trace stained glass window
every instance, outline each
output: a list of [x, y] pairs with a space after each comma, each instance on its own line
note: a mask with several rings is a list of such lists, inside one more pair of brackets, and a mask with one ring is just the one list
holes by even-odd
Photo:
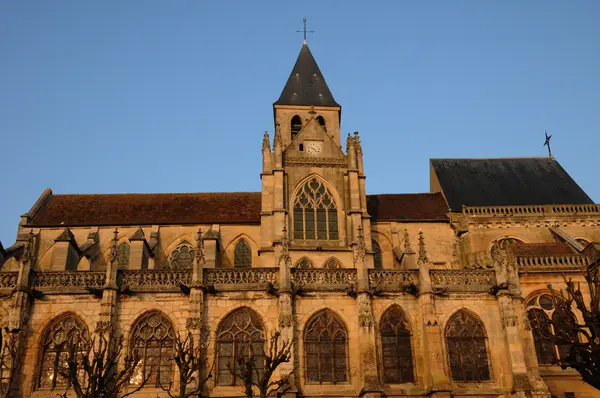
[[306, 368], [308, 382], [329, 383], [338, 383], [347, 381], [347, 332], [341, 321], [330, 310], [323, 310], [315, 315], [308, 323], [305, 330], [304, 337]]
[[117, 263], [119, 268], [123, 268], [127, 266], [129, 263], [130, 250], [130, 246], [127, 242], [123, 242], [118, 246], [117, 253]]
[[377, 269], [382, 269], [383, 267], [383, 258], [381, 249], [377, 241], [373, 240], [372, 239], [372, 244], [374, 263], [374, 268]]
[[235, 246], [234, 255], [234, 267], [239, 268], [250, 268], [252, 264], [252, 252], [250, 247], [248, 243], [242, 238]]
[[236, 375], [240, 359], [253, 355], [255, 359], [255, 368], [261, 376], [264, 371], [264, 352], [265, 338], [263, 326], [257, 314], [248, 308], [241, 308], [228, 315], [223, 321], [217, 332], [218, 377], [217, 382], [220, 385], [242, 385], [243, 381], [239, 379]]
[[132, 349], [137, 350], [141, 358], [140, 362], [130, 381], [131, 384], [138, 385], [146, 379], [148, 380], [146, 386], [151, 387], [160, 387], [161, 385], [167, 387], [172, 379], [172, 362], [174, 347], [175, 334], [171, 323], [165, 315], [159, 311], [152, 311], [143, 315], [134, 325], [132, 329], [131, 340], [130, 342]]
[[183, 241], [172, 251], [167, 260], [167, 265], [171, 268], [180, 268], [187, 269], [192, 268], [195, 255], [195, 248], [188, 241]]
[[293, 215], [294, 219], [294, 239], [305, 240], [338, 240], [338, 228], [337, 209], [335, 201], [332, 195], [320, 179], [313, 177], [303, 185], [297, 194], [294, 203]]
[[413, 360], [412, 355], [411, 338], [411, 334], [406, 317], [402, 310], [396, 307], [392, 307], [383, 315], [380, 326], [382, 347], [383, 367], [383, 374], [384, 382], [389, 383], [399, 383], [414, 382]]
[[304, 257], [299, 260], [298, 260], [294, 266], [294, 268], [303, 269], [308, 269], [313, 268], [313, 264], [308, 258]]
[[469, 382], [477, 382], [490, 380], [490, 373], [487, 353], [486, 340], [486, 333], [482, 324], [479, 320], [469, 313], [465, 311], [458, 311], [450, 320], [446, 328], [446, 336], [452, 379], [456, 381]]
[[300, 131], [302, 128], [302, 121], [300, 117], [301, 116], [295, 115], [291, 120], [291, 127], [290, 125], [291, 131], [291, 139], [293, 140]]
[[332, 258], [329, 259], [324, 263], [323, 268], [328, 269], [335, 269], [342, 268], [341, 264], [337, 259], [332, 257]]
[[[67, 387], [68, 381], [60, 373], [60, 369], [64, 372], [67, 368], [68, 352], [68, 346], [81, 340], [88, 338], [88, 331], [86, 326], [81, 319], [72, 314], [65, 314], [55, 319], [47, 326], [42, 339], [41, 365], [37, 384], [38, 388], [44, 388]], [[84, 346], [78, 353], [82, 358], [85, 353]]]

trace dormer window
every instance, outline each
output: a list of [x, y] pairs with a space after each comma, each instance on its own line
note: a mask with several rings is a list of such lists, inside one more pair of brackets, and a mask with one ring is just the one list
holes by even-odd
[[300, 131], [302, 128], [302, 121], [299, 115], [295, 115], [291, 120], [291, 139], [293, 140]]

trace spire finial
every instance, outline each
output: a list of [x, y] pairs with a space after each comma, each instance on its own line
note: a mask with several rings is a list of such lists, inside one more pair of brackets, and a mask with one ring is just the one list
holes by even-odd
[[548, 147], [549, 157], [550, 159], [554, 159], [554, 158], [551, 151], [550, 142], [552, 135], [548, 135], [546, 129], [545, 132], [545, 141], [543, 145]]
[[303, 33], [304, 37], [304, 39], [303, 44], [306, 45], [307, 43], [307, 33], [314, 33], [314, 31], [310, 30], [309, 32], [307, 29], [307, 18], [305, 17], [304, 16], [303, 21], [304, 27], [302, 31], [298, 30], [297, 33]]

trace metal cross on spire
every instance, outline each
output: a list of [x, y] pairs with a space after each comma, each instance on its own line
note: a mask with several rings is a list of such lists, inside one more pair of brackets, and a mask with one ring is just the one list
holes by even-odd
[[546, 129], [545, 131], [545, 141], [543, 145], [548, 147], [549, 157], [552, 158], [553, 158], [552, 151], [551, 153], [550, 141], [552, 137], [552, 135], [548, 135]]
[[315, 32], [311, 30], [307, 31], [307, 18], [305, 17], [304, 16], [303, 21], [304, 27], [302, 31], [298, 30], [295, 32], [299, 33], [303, 33], [304, 37], [304, 44], [307, 44], [307, 33], [313, 33]]

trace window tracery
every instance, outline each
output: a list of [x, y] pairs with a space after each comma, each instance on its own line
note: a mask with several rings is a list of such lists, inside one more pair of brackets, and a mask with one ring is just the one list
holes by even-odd
[[117, 263], [119, 268], [125, 268], [129, 263], [130, 250], [130, 246], [128, 242], [123, 242], [118, 246], [117, 253]]
[[383, 364], [383, 377], [385, 383], [399, 383], [414, 382], [414, 376], [412, 352], [411, 339], [411, 332], [406, 317], [402, 310], [396, 307], [392, 307], [382, 316], [380, 328]]
[[[47, 388], [66, 387], [69, 381], [60, 374], [67, 369], [68, 352], [69, 344], [88, 339], [88, 328], [80, 318], [72, 314], [66, 314], [52, 321], [47, 327], [42, 340], [41, 353], [41, 362], [37, 382], [37, 388]], [[85, 352], [83, 344], [77, 354], [83, 357]]]
[[241, 308], [228, 315], [221, 324], [217, 333], [218, 376], [217, 383], [220, 385], [242, 385], [244, 381], [233, 375], [229, 367], [232, 367], [235, 373], [239, 358], [244, 358], [252, 353], [255, 358], [255, 366], [261, 376], [263, 369], [264, 355], [265, 335], [262, 323], [256, 313], [248, 308]]
[[312, 320], [307, 324], [304, 335], [304, 340], [306, 368], [308, 382], [329, 383], [347, 382], [347, 333], [344, 326], [330, 310], [323, 310], [314, 316]]
[[333, 196], [320, 179], [313, 177], [306, 182], [300, 189], [296, 195], [293, 206], [294, 228], [294, 239], [307, 240], [338, 240], [338, 217], [336, 204]]
[[131, 379], [131, 384], [138, 385], [148, 378], [147, 387], [153, 387], [168, 386], [172, 376], [172, 364], [175, 336], [174, 331], [171, 323], [167, 317], [159, 311], [152, 311], [145, 314], [135, 323], [131, 336], [130, 347], [137, 351], [141, 359]]
[[240, 240], [236, 245], [234, 251], [234, 268], [250, 268], [252, 265], [252, 253], [251, 248], [248, 243], [244, 239], [240, 239]]
[[[550, 294], [542, 294], [529, 300], [526, 305], [528, 318], [532, 331], [538, 364], [543, 365], [552, 365], [557, 364], [559, 358], [569, 356], [570, 346], [566, 345], [557, 346], [550, 341], [544, 338], [544, 334], [556, 332], [553, 323], [557, 325], [561, 325], [561, 320], [557, 318], [558, 313], [554, 311], [555, 307], [553, 299]], [[566, 329], [558, 332], [567, 333]]]
[[469, 382], [490, 381], [490, 371], [489, 367], [486, 343], [487, 336], [482, 323], [471, 314], [466, 311], [459, 311], [449, 320], [445, 334], [447, 343], [452, 379], [456, 381]]
[[172, 251], [167, 260], [166, 265], [171, 268], [187, 269], [192, 268], [195, 255], [195, 250], [194, 246], [187, 241], [183, 241]]
[[512, 245], [516, 244], [525, 243], [518, 238], [512, 237], [504, 237], [495, 240], [492, 245], [490, 256], [494, 259], [500, 259], [499, 250], [504, 250], [508, 249]]
[[383, 258], [382, 251], [377, 241], [373, 240], [372, 239], [372, 244], [374, 263], [374, 268], [377, 269], [383, 269]]
[[332, 257], [332, 258], [329, 259], [324, 263], [323, 268], [328, 269], [337, 269], [342, 268], [342, 266], [338, 259]]
[[304, 257], [299, 260], [298, 260], [294, 266], [294, 268], [301, 269], [309, 269], [313, 268], [313, 264], [312, 261], [305, 257]]

